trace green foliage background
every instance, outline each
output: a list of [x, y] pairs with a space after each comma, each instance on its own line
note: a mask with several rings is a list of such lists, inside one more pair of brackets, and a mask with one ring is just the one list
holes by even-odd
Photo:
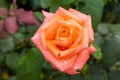
[[[4, 39], [0, 39], [0, 80], [120, 80], [120, 2], [117, 0], [17, 0], [17, 8], [23, 8], [26, 10], [31, 10], [33, 11], [35, 16], [38, 20], [40, 24], [34, 25], [25, 25], [21, 23], [19, 23], [20, 29], [19, 27], [19, 31], [12, 35], [10, 35], [6, 38]], [[41, 10], [47, 10], [45, 11], [55, 12], [56, 10], [59, 6], [61, 6], [67, 9], [71, 7], [83, 12], [92, 16], [93, 27], [95, 32], [95, 40], [94, 44], [98, 51], [95, 54], [91, 55], [91, 57], [87, 63], [81, 71], [80, 70], [81, 73], [77, 75], [68, 75], [55, 70], [51, 67], [50, 63], [46, 62], [40, 52], [34, 45], [30, 40], [31, 36], [35, 33], [37, 29], [42, 22], [44, 18], [41, 12]], [[0, 7], [7, 7], [5, 8], [11, 9], [13, 4], [12, 5], [12, 0], [0, 0]], [[1, 18], [0, 18], [1, 21], [3, 19]]]

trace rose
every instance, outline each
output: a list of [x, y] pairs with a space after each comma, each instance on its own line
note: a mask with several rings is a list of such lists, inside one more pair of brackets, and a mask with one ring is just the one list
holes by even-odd
[[94, 52], [96, 51], [96, 50], [92, 44], [94, 34], [91, 23], [91, 19], [90, 15], [86, 15], [74, 9], [70, 8], [68, 11], [60, 7], [59, 7], [57, 11], [53, 14], [54, 13], [50, 13], [43, 11], [43, 13], [45, 17], [44, 21], [33, 37], [31, 39], [34, 44], [39, 48], [46, 60], [50, 62], [54, 68], [66, 73], [71, 74], [77, 74], [80, 73], [75, 70], [81, 70], [89, 58], [89, 55]]

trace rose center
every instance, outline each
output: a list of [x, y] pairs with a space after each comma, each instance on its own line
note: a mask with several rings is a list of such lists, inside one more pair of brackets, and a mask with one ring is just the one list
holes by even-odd
[[65, 27], [62, 27], [58, 29], [58, 36], [61, 37], [69, 37], [70, 33], [70, 32], [69, 28]]

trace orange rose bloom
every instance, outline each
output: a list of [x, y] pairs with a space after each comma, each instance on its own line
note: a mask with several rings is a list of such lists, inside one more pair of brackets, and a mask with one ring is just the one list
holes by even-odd
[[34, 44], [39, 48], [46, 60], [50, 62], [54, 68], [66, 73], [71, 74], [77, 74], [80, 73], [75, 71], [77, 70], [81, 70], [89, 58], [89, 55], [94, 52], [96, 51], [96, 50], [91, 43], [94, 39], [94, 33], [92, 28], [91, 19], [90, 15], [86, 15], [74, 9], [70, 8], [68, 11], [60, 7], [59, 7], [57, 11], [54, 13], [50, 13], [43, 11], [43, 13], [45, 17], [44, 21], [35, 34], [31, 39]]

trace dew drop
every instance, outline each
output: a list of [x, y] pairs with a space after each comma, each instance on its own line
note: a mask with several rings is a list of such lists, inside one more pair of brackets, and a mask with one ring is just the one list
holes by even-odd
[[76, 71], [78, 68], [79, 70], [79, 65], [77, 63], [75, 66]]
[[69, 62], [65, 61], [64, 60], [64, 64], [67, 64]]
[[78, 68], [76, 65], [75, 67], [76, 71]]

